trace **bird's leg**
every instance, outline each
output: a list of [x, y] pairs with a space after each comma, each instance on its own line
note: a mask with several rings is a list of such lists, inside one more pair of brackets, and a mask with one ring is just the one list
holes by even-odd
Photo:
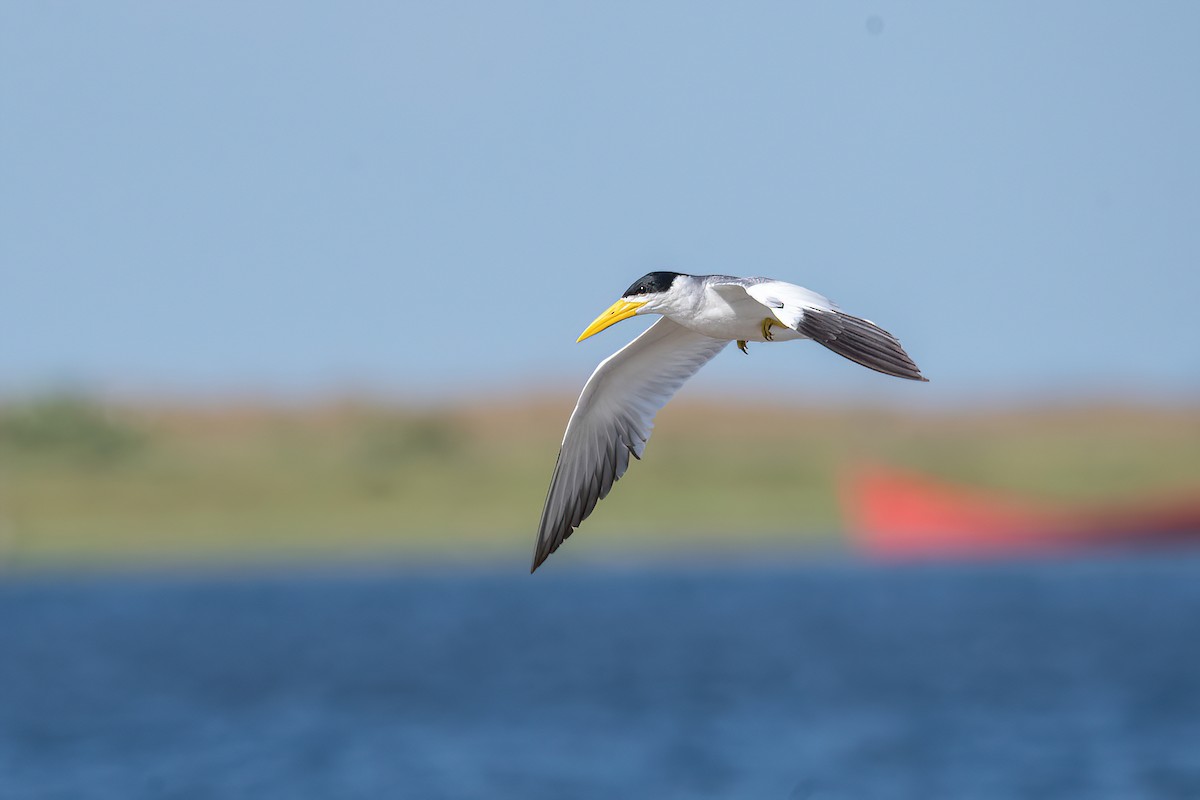
[[769, 318], [764, 318], [762, 323], [761, 330], [766, 341], [773, 341], [773, 335], [771, 331], [772, 326], [776, 325], [775, 321]]
[[743, 353], [748, 354], [747, 341], [745, 340], [737, 340], [736, 344]]

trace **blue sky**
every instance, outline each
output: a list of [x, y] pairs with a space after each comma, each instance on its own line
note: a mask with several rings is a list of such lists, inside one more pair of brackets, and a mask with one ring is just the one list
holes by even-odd
[[1200, 91], [1200, 5], [1189, 3], [494, 3], [116, 3], [6, 3], [0, 12], [0, 394], [24, 393], [63, 384], [119, 393], [316, 395], [356, 390], [438, 399], [484, 390], [577, 389], [597, 362], [646, 325], [628, 321], [580, 345], [574, 338], [637, 277], [650, 269], [768, 275], [814, 288], [899, 335], [933, 383], [918, 386], [877, 376], [807, 343], [722, 353], [688, 391], [776, 393], [785, 398], [858, 396], [918, 403], [1089, 394], [1200, 397]]

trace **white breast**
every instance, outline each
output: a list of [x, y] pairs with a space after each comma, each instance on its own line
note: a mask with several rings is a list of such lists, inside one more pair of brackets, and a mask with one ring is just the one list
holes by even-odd
[[783, 327], [773, 310], [751, 296], [741, 287], [727, 286], [720, 290], [712, 286], [706, 286], [692, 308], [667, 314], [673, 321], [698, 333], [722, 340], [766, 341], [762, 331], [763, 319], [774, 319], [778, 325], [772, 329], [773, 342], [804, 338], [793, 330]]

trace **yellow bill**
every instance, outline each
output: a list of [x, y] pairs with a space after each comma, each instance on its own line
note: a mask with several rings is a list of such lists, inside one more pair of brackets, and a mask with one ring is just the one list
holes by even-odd
[[620, 299], [593, 321], [583, 332], [576, 341], [580, 342], [616, 323], [634, 316], [639, 308], [643, 306], [645, 302], [637, 302]]

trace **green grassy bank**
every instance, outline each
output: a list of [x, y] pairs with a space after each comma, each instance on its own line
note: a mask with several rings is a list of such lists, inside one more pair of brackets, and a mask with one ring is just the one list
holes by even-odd
[[[0, 408], [0, 563], [15, 565], [222, 561], [524, 552], [530, 545], [572, 398], [508, 402], [500, 407], [414, 411], [349, 403], [296, 409], [250, 405], [215, 407], [100, 406], [77, 398], [54, 398]], [[866, 460], [913, 467], [962, 482], [1017, 491], [1052, 502], [1078, 502], [1200, 487], [1200, 410], [1098, 406], [981, 413], [928, 414], [860, 409], [808, 409], [731, 405], [682, 400], [663, 411], [647, 453], [570, 544], [571, 549], [648, 546], [671, 549], [715, 543], [802, 541], [837, 535], [836, 479], [840, 472]]]

